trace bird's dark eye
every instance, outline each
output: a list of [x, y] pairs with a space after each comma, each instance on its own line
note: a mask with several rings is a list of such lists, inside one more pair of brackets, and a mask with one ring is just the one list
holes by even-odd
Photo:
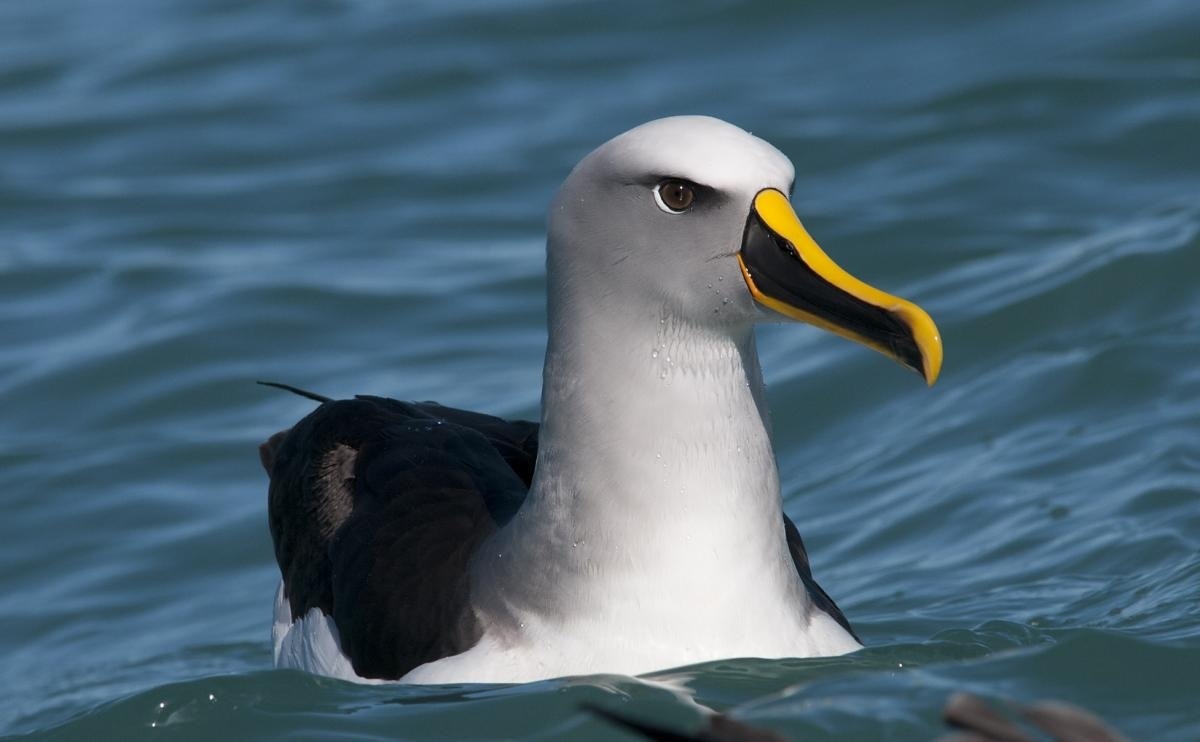
[[695, 188], [691, 183], [678, 179], [669, 179], [661, 182], [654, 189], [655, 198], [660, 208], [665, 211], [676, 214], [687, 211], [693, 204], [695, 200]]

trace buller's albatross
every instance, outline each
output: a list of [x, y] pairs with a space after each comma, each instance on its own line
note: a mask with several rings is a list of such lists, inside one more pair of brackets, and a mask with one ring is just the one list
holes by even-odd
[[644, 124], [601, 145], [574, 168], [553, 201], [547, 224], [548, 328], [540, 426], [442, 406], [372, 397], [323, 402], [314, 412], [260, 447], [269, 482], [269, 522], [282, 579], [276, 601], [273, 637], [276, 665], [349, 679], [418, 682], [513, 682], [596, 672], [635, 674], [720, 658], [835, 656], [861, 647], [847, 619], [814, 579], [800, 534], [784, 512], [754, 331], [755, 323], [787, 318], [808, 322], [883, 352], [934, 383], [941, 365], [940, 335], [930, 317], [917, 306], [864, 284], [837, 267], [807, 234], [789, 203], [794, 167], [779, 150], [733, 125], [708, 117], [673, 117]]

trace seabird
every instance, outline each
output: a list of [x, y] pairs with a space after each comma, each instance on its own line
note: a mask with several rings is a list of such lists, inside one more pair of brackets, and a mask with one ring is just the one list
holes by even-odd
[[942, 362], [941, 340], [932, 319], [916, 305], [869, 286], [840, 269], [805, 231], [788, 200], [795, 172], [788, 158], [767, 142], [715, 118], [687, 116], [654, 120], [603, 143], [575, 167], [553, 200], [547, 224], [548, 330], [540, 425], [441, 406], [372, 397], [321, 401], [318, 409], [259, 448], [269, 479], [269, 524], [282, 577], [276, 600], [273, 640], [276, 665], [347, 679], [430, 683], [515, 682], [597, 672], [632, 674], [729, 657], [810, 657], [847, 653], [862, 646], [842, 612], [814, 579], [801, 537], [784, 511], [753, 327], [759, 322], [792, 319], [813, 324], [882, 352], [934, 383]]

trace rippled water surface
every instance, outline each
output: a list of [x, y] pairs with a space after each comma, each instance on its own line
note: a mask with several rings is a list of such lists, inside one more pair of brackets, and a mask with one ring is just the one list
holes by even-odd
[[253, 385], [255, 378], [281, 379], [335, 395], [367, 393], [440, 401], [506, 415], [537, 416], [544, 337], [543, 220], [548, 199], [573, 164], [599, 142], [641, 121], [678, 112], [728, 118], [775, 143], [797, 162], [796, 204], [810, 231], [851, 271], [923, 304], [940, 323], [947, 350], [944, 377], [932, 390], [875, 354], [807, 327], [769, 327], [760, 337], [788, 510], [805, 534], [818, 578], [854, 621], [870, 648], [845, 658], [799, 661], [730, 660], [655, 676], [691, 688], [698, 702], [805, 738], [928, 739], [940, 732], [939, 707], [956, 688], [1004, 699], [1062, 698], [1096, 709], [1131, 737], [1200, 739], [1200, 6], [1193, 2], [650, 4], [290, 2], [40, 0], [0, 3], [0, 465], [5, 489], [0, 539], [0, 733], [59, 739], [189, 739], [552, 737], [609, 734], [577, 709], [590, 700], [687, 727], [699, 713], [671, 688], [622, 677], [573, 678], [522, 686], [364, 687], [271, 669], [268, 624], [276, 572], [265, 517], [265, 482], [255, 444], [311, 409], [307, 401]]

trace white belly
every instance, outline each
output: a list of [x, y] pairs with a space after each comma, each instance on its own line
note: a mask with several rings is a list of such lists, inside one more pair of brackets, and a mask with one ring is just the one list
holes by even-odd
[[[603, 673], [635, 675], [701, 662], [736, 657], [784, 658], [841, 655], [861, 647], [842, 627], [825, 614], [816, 611], [800, 632], [792, 621], [779, 622], [752, 610], [743, 611], [738, 625], [713, 625], [701, 620], [673, 626], [661, 633], [651, 630], [645, 623], [590, 621], [554, 628], [529, 619], [517, 635], [504, 636], [497, 632], [487, 632], [477, 644], [463, 653], [421, 665], [402, 677], [399, 682], [428, 684], [476, 682], [517, 683], [564, 676]], [[359, 677], [341, 649], [334, 621], [314, 608], [301, 620], [292, 621], [281, 583], [276, 597], [273, 636], [275, 666], [363, 683], [386, 682]]]
[[525, 682], [572, 675], [603, 674], [641, 675], [667, 669], [716, 660], [743, 657], [771, 659], [841, 655], [861, 648], [860, 643], [824, 612], [815, 612], [802, 628], [793, 620], [775, 621], [750, 609], [740, 613], [739, 624], [706, 621], [713, 613], [671, 623], [654, 623], [636, 619], [613, 621], [598, 616], [593, 620], [576, 620], [565, 626], [551, 626], [527, 617], [518, 636], [502, 631], [486, 632], [480, 642], [463, 653], [417, 667], [403, 678], [404, 682], [429, 683], [486, 682], [508, 683]]

